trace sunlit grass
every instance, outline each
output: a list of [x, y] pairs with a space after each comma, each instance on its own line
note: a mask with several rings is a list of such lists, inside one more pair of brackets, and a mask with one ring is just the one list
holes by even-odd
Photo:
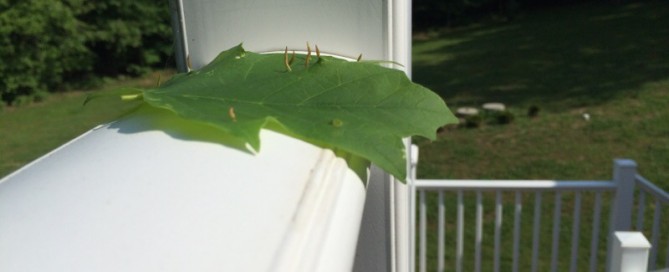
[[[441, 94], [452, 109], [462, 106], [480, 107], [484, 102], [504, 102], [516, 116], [514, 123], [507, 125], [485, 125], [478, 129], [449, 129], [441, 133], [437, 141], [416, 140], [421, 148], [419, 175], [425, 178], [568, 179], [610, 179], [612, 159], [624, 157], [636, 160], [642, 173], [669, 190], [669, 80], [669, 28], [654, 27], [660, 25], [669, 25], [669, 4], [660, 1], [634, 5], [581, 5], [537, 12], [503, 26], [493, 25], [447, 31], [441, 35], [415, 44], [414, 80], [431, 88]], [[537, 118], [527, 118], [528, 108], [534, 104], [541, 109]], [[602, 55], [591, 59], [590, 54]], [[584, 114], [591, 118], [585, 121]]]
[[45, 101], [17, 107], [5, 108], [0, 114], [0, 167], [0, 178], [90, 129], [97, 125], [112, 121], [137, 106], [137, 102], [124, 102], [119, 99], [110, 98], [93, 101], [86, 106], [82, 105], [85, 98], [89, 93], [102, 92], [124, 86], [147, 87], [155, 86], [160, 73], [163, 79], [174, 73], [168, 70], [151, 74], [141, 78], [126, 80], [115, 80], [95, 90], [66, 92], [52, 94]]

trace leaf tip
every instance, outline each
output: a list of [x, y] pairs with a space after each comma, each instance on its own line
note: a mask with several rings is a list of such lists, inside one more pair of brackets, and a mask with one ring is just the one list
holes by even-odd
[[251, 139], [248, 141], [247, 142], [247, 147], [248, 147], [256, 153], [260, 152], [260, 139], [258, 138], [256, 139]]
[[244, 48], [243, 47], [243, 42], [240, 43], [235, 47], [238, 51], [242, 52], [246, 52]]
[[236, 52], [235, 57], [235, 59], [240, 59], [246, 56], [246, 51], [243, 47], [243, 43], [241, 43], [236, 47], [235, 48], [236, 50], [232, 52]]

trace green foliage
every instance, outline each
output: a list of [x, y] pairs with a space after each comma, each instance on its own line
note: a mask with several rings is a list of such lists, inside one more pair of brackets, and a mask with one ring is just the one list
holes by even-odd
[[294, 137], [334, 150], [340, 154], [349, 154], [369, 160], [401, 180], [406, 178], [406, 164], [402, 138], [414, 135], [435, 139], [437, 127], [456, 120], [440, 97], [422, 86], [412, 83], [403, 72], [368, 62], [350, 62], [330, 57], [314, 57], [309, 66], [309, 56], [299, 55], [295, 63], [289, 66], [287, 54], [259, 54], [245, 51], [240, 45], [223, 52], [211, 63], [199, 70], [175, 76], [158, 88], [144, 91], [128, 90], [126, 97], [142, 96], [147, 103], [155, 107], [168, 109], [185, 118], [210, 124], [246, 142], [257, 151], [260, 147], [259, 133], [261, 128], [269, 126]]
[[20, 96], [28, 96], [37, 91], [44, 91], [61, 84], [65, 76], [78, 72], [86, 71], [91, 63], [91, 53], [84, 44], [84, 38], [79, 34], [83, 26], [77, 19], [71, 8], [61, 1], [39, 0], [41, 1], [17, 1], [11, 4], [6, 1], [0, 3], [0, 60], [0, 92], [2, 100], [10, 102]]
[[515, 119], [515, 115], [511, 112], [507, 110], [500, 112], [498, 112], [494, 115], [496, 123], [502, 125], [506, 124], [510, 124]]
[[539, 115], [540, 109], [538, 106], [534, 105], [533, 105], [529, 107], [527, 112], [527, 116], [531, 118], [535, 118]]
[[29, 95], [19, 95], [21, 96], [17, 96], [15, 100], [13, 101], [12, 105], [18, 107], [26, 106], [32, 103], [33, 102], [33, 98]]
[[497, 125], [503, 125], [512, 123], [515, 118], [515, 117], [514, 113], [508, 110], [508, 109], [500, 111], [496, 110], [487, 110], [483, 109], [482, 119], [484, 119], [486, 124]]
[[149, 67], [161, 67], [165, 65], [164, 60], [171, 54], [171, 33], [169, 23], [169, 11], [166, 3], [144, 0], [108, 0], [94, 1], [72, 0], [37, 0], [16, 1], [0, 0], [0, 81], [0, 99], [10, 103], [18, 97], [75, 85], [85, 84], [98, 76], [114, 76], [118, 74], [137, 74], [146, 72]]
[[35, 92], [35, 93], [32, 97], [34, 102], [42, 102], [46, 100], [48, 98], [49, 94], [48, 92], [44, 91], [37, 91], [39, 92]]
[[172, 36], [169, 13], [167, 2], [158, 2], [151, 0], [105, 0], [85, 2], [78, 18], [89, 26], [86, 39], [86, 43], [95, 54], [96, 58], [94, 70], [99, 74], [106, 75], [114, 75], [119, 73], [140, 74], [148, 71], [149, 67], [164, 65], [164, 59], [172, 53]]
[[460, 125], [462, 125], [467, 128], [480, 128], [483, 122], [483, 118], [480, 115], [476, 114], [478, 115], [473, 115], [465, 117], [464, 119], [464, 123]]

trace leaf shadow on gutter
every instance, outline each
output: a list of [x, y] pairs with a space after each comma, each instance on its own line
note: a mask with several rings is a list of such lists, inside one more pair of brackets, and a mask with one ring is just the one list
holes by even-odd
[[[212, 143], [217, 144], [237, 150], [245, 153], [251, 155], [255, 154], [247, 143], [232, 135], [220, 129], [205, 123], [185, 119], [168, 110], [154, 107], [142, 103], [133, 110], [125, 114], [118, 120], [109, 125], [109, 129], [113, 129], [122, 134], [133, 134], [152, 131], [160, 131], [175, 139], [187, 141], [194, 141]], [[278, 123], [269, 121], [265, 128], [292, 137], [321, 148], [327, 148], [332, 150], [336, 156], [346, 161], [349, 167], [361, 180], [365, 184], [367, 184], [369, 161], [361, 157], [346, 151], [297, 137], [292, 133], [284, 128]]]
[[185, 119], [178, 116], [169, 110], [156, 108], [143, 103], [141, 105], [118, 120], [109, 125], [109, 129], [115, 129], [122, 134], [132, 134], [153, 131], [161, 131], [173, 138], [179, 140], [204, 142], [218, 144], [238, 150], [251, 155], [254, 154], [245, 142], [220, 129], [208, 124]]

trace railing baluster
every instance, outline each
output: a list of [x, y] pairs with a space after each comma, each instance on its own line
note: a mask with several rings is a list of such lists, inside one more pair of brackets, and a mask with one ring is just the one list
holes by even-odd
[[581, 204], [581, 192], [576, 190], [575, 195], [575, 199], [572, 230], [572, 241], [571, 256], [570, 271], [573, 272], [577, 271], [578, 257], [579, 242], [580, 228]]
[[425, 190], [420, 190], [419, 193], [419, 271], [424, 272], [426, 271], [426, 209]]
[[445, 212], [444, 195], [444, 191], [439, 191], [438, 195], [439, 209], [439, 216], [438, 227], [439, 225], [438, 234], [438, 265], [437, 267], [438, 271], [443, 272], [445, 269], [444, 259], [445, 257], [444, 253], [445, 241]]
[[516, 272], [518, 271], [519, 251], [520, 229], [520, 221], [522, 209], [522, 205], [521, 192], [516, 190], [515, 195], [515, 212], [514, 221], [513, 254], [513, 271]]
[[653, 271], [656, 267], [657, 248], [659, 241], [660, 234], [659, 230], [661, 219], [661, 213], [662, 205], [660, 201], [656, 197], [655, 205], [655, 209], [654, 216], [653, 220], [651, 249], [648, 268]]
[[541, 219], [541, 212], [542, 192], [536, 192], [535, 195], [534, 221], [533, 224], [533, 239], [532, 254], [531, 271], [536, 272], [538, 268], [538, 263], [537, 263], [539, 252], [540, 229]]
[[475, 262], [474, 266], [476, 272], [480, 272], [481, 256], [481, 247], [483, 231], [482, 230], [483, 213], [482, 200], [482, 195], [481, 191], [476, 191], [476, 216], [475, 251]]
[[559, 250], [559, 238], [561, 215], [561, 192], [557, 191], [555, 194], [555, 206], [553, 222], [552, 245], [551, 267], [551, 271], [553, 272], [557, 271], [557, 263], [559, 255], [558, 256]]
[[463, 240], [464, 218], [463, 193], [460, 189], [457, 193], [457, 231], [456, 254], [456, 272], [462, 272], [463, 245]]
[[637, 215], [636, 230], [642, 233], [644, 225], [645, 209], [645, 199], [646, 193], [642, 190], [640, 190], [639, 193], [638, 206]]
[[665, 265], [663, 265], [667, 268], [669, 268], [669, 237], [667, 240], [667, 244], [665, 260]]
[[495, 219], [494, 256], [494, 272], [499, 272], [500, 262], [500, 245], [501, 233], [502, 215], [503, 211], [502, 198], [502, 192], [498, 190], [496, 193]]
[[600, 219], [601, 215], [601, 192], [595, 192], [595, 201], [594, 208], [591, 244], [590, 255], [590, 271], [593, 272], [597, 271], [597, 259], [599, 240]]

